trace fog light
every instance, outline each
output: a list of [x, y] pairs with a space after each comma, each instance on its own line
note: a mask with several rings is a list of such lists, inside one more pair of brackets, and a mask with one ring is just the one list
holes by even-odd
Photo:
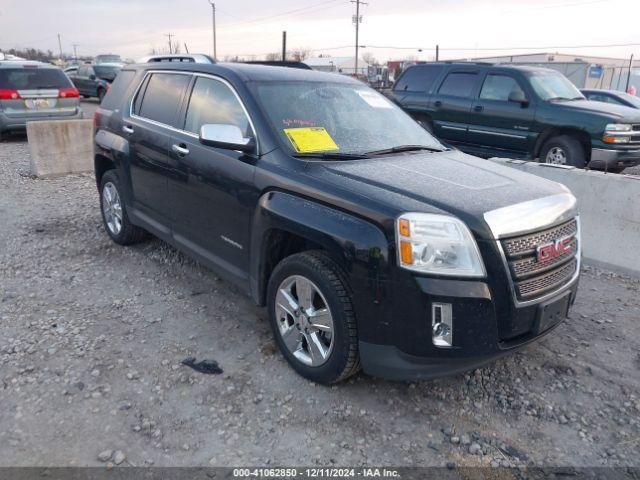
[[453, 338], [452, 311], [452, 305], [447, 303], [432, 303], [432, 341], [435, 346], [442, 347], [451, 347]]

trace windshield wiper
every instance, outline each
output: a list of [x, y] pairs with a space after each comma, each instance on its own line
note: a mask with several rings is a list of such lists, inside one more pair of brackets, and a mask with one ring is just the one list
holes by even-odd
[[414, 151], [424, 150], [432, 152], [442, 152], [446, 150], [435, 147], [420, 145], [399, 145], [401, 146], [396, 146], [386, 149], [372, 151], [366, 152], [366, 155], [380, 155], [396, 153]]
[[362, 159], [371, 158], [366, 154], [345, 153], [339, 152], [311, 152], [309, 153], [298, 153], [293, 155], [294, 157], [299, 158], [315, 158], [326, 159], [347, 160]]

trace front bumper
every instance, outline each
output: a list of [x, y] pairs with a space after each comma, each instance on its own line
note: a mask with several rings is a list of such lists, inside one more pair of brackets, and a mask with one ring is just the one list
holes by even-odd
[[[515, 308], [509, 315], [509, 334], [505, 336], [505, 323], [498, 318], [500, 314], [497, 304], [510, 301], [503, 297], [495, 303], [487, 286], [481, 282], [468, 282], [415, 278], [421, 296], [428, 306], [431, 302], [452, 303], [454, 324], [453, 329], [454, 347], [435, 347], [432, 342], [428, 308], [416, 309], [421, 313], [407, 322], [413, 326], [413, 334], [402, 342], [391, 341], [383, 344], [365, 340], [359, 342], [360, 356], [364, 373], [394, 380], [423, 380], [453, 375], [477, 368], [539, 339], [555, 330], [566, 317], [570, 306], [574, 302], [578, 286], [577, 278], [541, 302]], [[543, 310], [556, 308], [554, 321], [542, 325]], [[416, 322], [422, 323], [423, 328], [415, 330]], [[467, 288], [461, 289], [461, 284], [466, 284]]]
[[590, 166], [597, 169], [618, 168], [625, 168], [640, 165], [640, 149], [634, 150], [618, 150], [598, 148], [592, 148]]

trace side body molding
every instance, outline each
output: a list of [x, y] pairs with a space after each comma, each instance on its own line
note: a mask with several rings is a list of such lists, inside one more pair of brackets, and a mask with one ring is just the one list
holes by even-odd
[[267, 240], [274, 231], [286, 232], [305, 239], [320, 246], [339, 262], [348, 276], [356, 311], [365, 317], [379, 302], [379, 298], [388, 279], [389, 257], [389, 248], [388, 241], [383, 231], [375, 225], [363, 219], [301, 197], [278, 191], [271, 191], [261, 196], [253, 219], [251, 244], [250, 277], [251, 294], [258, 304], [264, 305], [267, 279], [265, 273], [270, 246]]

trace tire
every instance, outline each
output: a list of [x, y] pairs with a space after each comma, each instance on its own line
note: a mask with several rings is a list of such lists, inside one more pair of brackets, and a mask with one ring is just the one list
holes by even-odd
[[576, 138], [566, 135], [562, 135], [553, 137], [545, 142], [540, 153], [540, 162], [554, 164], [572, 166], [583, 169], [586, 165], [586, 158], [585, 151], [582, 145]]
[[[282, 260], [275, 268], [268, 283], [267, 300], [270, 321], [275, 341], [284, 357], [295, 371], [308, 380], [327, 385], [339, 382], [357, 373], [360, 369], [357, 329], [349, 287], [342, 269], [322, 251], [310, 251], [293, 255]], [[298, 285], [302, 293], [306, 284], [311, 295], [298, 294]]]
[[101, 104], [106, 92], [104, 89], [100, 88], [97, 92], [97, 96], [99, 104]]
[[129, 220], [125, 205], [122, 199], [121, 189], [118, 175], [116, 170], [109, 170], [103, 174], [100, 184], [99, 195], [100, 193], [100, 205], [104, 227], [111, 239], [116, 243], [120, 245], [129, 245], [141, 242], [146, 236], [146, 230], [132, 224]]

